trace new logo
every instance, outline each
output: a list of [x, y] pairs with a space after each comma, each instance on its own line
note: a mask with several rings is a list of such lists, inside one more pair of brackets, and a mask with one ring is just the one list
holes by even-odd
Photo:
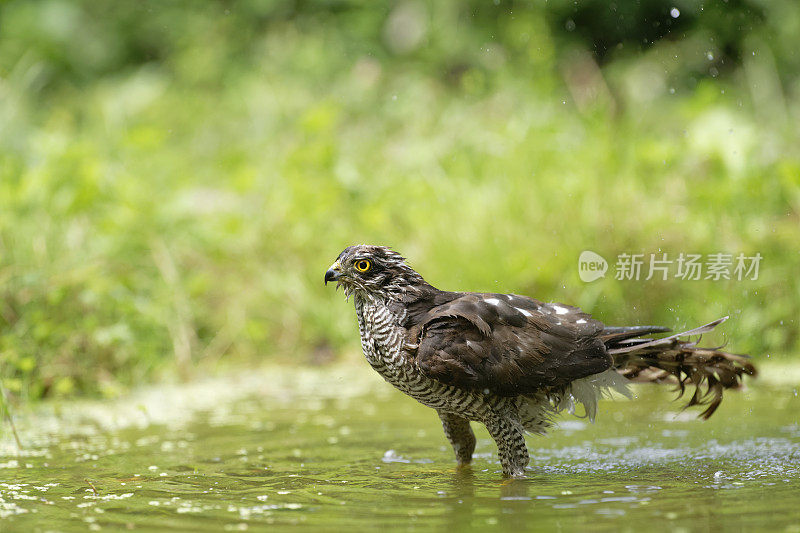
[[608, 263], [603, 257], [593, 251], [585, 250], [579, 255], [579, 276], [581, 280], [588, 283], [596, 280], [604, 276], [608, 269]]

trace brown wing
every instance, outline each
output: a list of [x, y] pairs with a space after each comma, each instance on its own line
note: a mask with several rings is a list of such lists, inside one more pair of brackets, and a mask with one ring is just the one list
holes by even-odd
[[574, 380], [604, 371], [610, 367], [612, 362], [600, 337], [604, 325], [575, 307], [559, 304], [546, 304], [531, 298], [515, 295], [465, 293], [457, 298], [431, 309], [420, 323], [418, 347], [416, 357], [417, 365], [424, 374], [441, 382], [468, 389], [488, 389], [503, 396], [531, 393], [543, 388], [563, 386]]

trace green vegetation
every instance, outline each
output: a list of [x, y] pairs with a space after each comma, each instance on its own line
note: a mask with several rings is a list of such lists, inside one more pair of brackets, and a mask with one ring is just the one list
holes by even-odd
[[[350, 2], [108, 2], [52, 0], [0, 3], [0, 376], [9, 394], [22, 398], [91, 393], [112, 395], [135, 383], [270, 361], [315, 364], [359, 355], [352, 308], [321, 283], [325, 269], [348, 243], [387, 243], [406, 255], [429, 281], [442, 288], [520, 293], [579, 305], [608, 322], [693, 326], [729, 313], [732, 319], [709, 342], [730, 341], [730, 350], [762, 356], [798, 357], [800, 303], [800, 73], [793, 47], [800, 7], [789, 1], [755, 7], [739, 4], [729, 13], [752, 15], [734, 47], [694, 8], [677, 3], [680, 29], [650, 45], [614, 47], [597, 62], [582, 22], [565, 7], [483, 6], [457, 2], [381, 4]], [[764, 258], [756, 281], [615, 281], [612, 274], [589, 285], [578, 280], [577, 257], [586, 248], [614, 261], [618, 253], [760, 253]], [[718, 26], [725, 11], [710, 16]]]

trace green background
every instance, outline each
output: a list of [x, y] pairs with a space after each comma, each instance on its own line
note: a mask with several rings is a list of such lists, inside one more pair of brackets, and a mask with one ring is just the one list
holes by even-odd
[[[444, 289], [519, 293], [581, 306], [607, 323], [693, 327], [729, 313], [731, 320], [706, 340], [761, 360], [798, 358], [800, 296], [800, 55], [796, 52], [800, 7], [795, 1], [704, 2], [549, 2], [167, 1], [25, 1], [0, 2], [0, 376], [9, 395], [19, 400], [79, 394], [116, 395], [137, 384], [263, 364], [318, 365], [361, 357], [353, 310], [322, 281], [324, 271], [346, 245], [363, 242], [392, 245], [433, 284]], [[763, 255], [758, 280], [614, 280], [613, 264], [619, 253]], [[578, 255], [588, 248], [611, 262], [607, 277], [587, 285], [578, 278]]]

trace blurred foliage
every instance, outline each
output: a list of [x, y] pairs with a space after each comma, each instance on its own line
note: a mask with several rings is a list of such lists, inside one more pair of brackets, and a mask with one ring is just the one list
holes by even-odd
[[[344, 246], [360, 242], [391, 244], [440, 288], [521, 293], [582, 306], [607, 322], [694, 326], [730, 312], [732, 319], [710, 342], [729, 340], [734, 351], [797, 357], [800, 259], [800, 69], [794, 43], [800, 31], [800, 9], [795, 1], [624, 3], [552, 1], [548, 3], [280, 1], [265, 0], [200, 2], [25, 0], [0, 3], [0, 374], [9, 393], [28, 398], [89, 392], [112, 395], [132, 384], [267, 360], [306, 364], [359, 355], [352, 307], [322, 285], [323, 272]], [[587, 248], [612, 260], [618, 253], [743, 253], [764, 255], [758, 281], [614, 281], [613, 276], [585, 285], [577, 276], [577, 256]]]

